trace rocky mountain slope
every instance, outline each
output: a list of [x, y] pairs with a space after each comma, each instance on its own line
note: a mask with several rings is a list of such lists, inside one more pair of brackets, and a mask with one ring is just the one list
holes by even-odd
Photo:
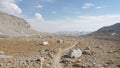
[[104, 27], [88, 35], [93, 36], [97, 38], [107, 39], [116, 40], [120, 40], [120, 23], [116, 23], [116, 24], [110, 26]]
[[116, 24], [110, 26], [104, 27], [98, 30], [99, 31], [107, 31], [105, 30], [109, 31], [108, 30], [120, 31], [120, 23], [116, 23]]
[[10, 36], [8, 37], [22, 36], [28, 36], [34, 34], [32, 33], [37, 33], [35, 30], [31, 29], [30, 25], [23, 19], [21, 18], [15, 17], [17, 16], [10, 15], [6, 13], [0, 12], [0, 37], [6, 37]]

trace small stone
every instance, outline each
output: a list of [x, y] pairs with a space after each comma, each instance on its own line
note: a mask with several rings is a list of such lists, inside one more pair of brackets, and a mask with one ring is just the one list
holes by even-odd
[[118, 65], [116, 66], [120, 68], [120, 64]]
[[45, 61], [44, 57], [42, 57], [40, 58], [41, 62], [44, 62]]
[[71, 63], [75, 63], [77, 61], [73, 60], [70, 60]]
[[51, 66], [49, 65], [51, 64], [46, 64], [47, 67]]
[[58, 39], [60, 40], [57, 40], [58, 43], [64, 43], [64, 40]]
[[81, 63], [76, 63], [72, 66], [75, 67], [85, 68], [86, 67], [85, 64]]
[[39, 45], [48, 45], [50, 44], [46, 41], [42, 42], [39, 42], [38, 46]]
[[0, 67], [4, 65], [0, 63]]
[[72, 61], [70, 59], [66, 58], [65, 58], [60, 62], [63, 63], [70, 63]]
[[90, 47], [86, 47], [85, 51], [86, 50], [91, 50], [91, 48]]
[[93, 53], [89, 50], [85, 50], [84, 49], [83, 54], [87, 55], [91, 55]]
[[107, 64], [103, 64], [103, 67], [107, 67], [109, 65]]
[[6, 54], [2, 51], [0, 51], [0, 54]]
[[96, 46], [95, 48], [102, 48], [100, 46]]
[[48, 54], [49, 58], [53, 59], [53, 54], [49, 53]]
[[38, 59], [34, 61], [38, 62], [40, 62], [42, 61], [38, 58]]
[[107, 53], [113, 53], [113, 51], [109, 50], [111, 51], [107, 51]]
[[83, 60], [79, 59], [78, 60], [77, 62], [81, 62]]

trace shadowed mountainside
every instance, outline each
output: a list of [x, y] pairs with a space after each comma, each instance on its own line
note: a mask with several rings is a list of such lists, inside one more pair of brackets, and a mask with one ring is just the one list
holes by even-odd
[[116, 40], [120, 40], [120, 23], [116, 23], [116, 24], [109, 26], [104, 27], [88, 35], [93, 36], [96, 38], [107, 39]]

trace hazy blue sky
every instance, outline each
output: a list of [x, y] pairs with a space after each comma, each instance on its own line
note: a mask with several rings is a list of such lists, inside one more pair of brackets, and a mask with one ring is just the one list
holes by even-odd
[[116, 23], [120, 22], [120, 0], [0, 0], [0, 11], [7, 12], [7, 13], [15, 15], [21, 17], [25, 19], [30, 23], [33, 28], [39, 31], [43, 32], [47, 32], [64, 31], [94, 31], [104, 26], [107, 26]]

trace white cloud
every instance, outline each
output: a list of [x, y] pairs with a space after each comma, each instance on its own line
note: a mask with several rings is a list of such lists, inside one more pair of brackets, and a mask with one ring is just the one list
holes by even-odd
[[39, 5], [41, 4], [37, 5], [37, 8], [43, 8], [43, 5]]
[[23, 1], [21, 0], [15, 0], [21, 2]]
[[16, 1], [14, 0], [0, 0], [1, 1], [0, 4], [0, 11], [6, 12], [12, 14], [16, 15], [17, 14], [21, 14], [22, 13], [22, 9], [20, 8], [19, 7], [16, 3]]
[[37, 17], [35, 19], [39, 21], [43, 22], [44, 20], [41, 14], [39, 13], [35, 13], [35, 17]]
[[33, 28], [39, 31], [44, 32], [49, 32], [64, 31], [94, 31], [104, 26], [106, 26], [114, 24], [120, 22], [120, 14], [112, 14], [114, 15], [108, 14], [110, 15], [106, 15], [92, 16], [81, 16], [73, 17], [65, 19], [59, 20], [46, 20], [42, 22], [38, 20], [30, 21], [28, 22], [34, 22], [31, 24]]
[[55, 12], [57, 11], [52, 11], [53, 14], [57, 13]]
[[43, 0], [43, 1], [51, 3], [55, 2], [55, 0]]
[[84, 3], [85, 4], [81, 7], [83, 8], [90, 8], [96, 6], [94, 4], [90, 3]]
[[100, 9], [104, 7], [98, 6], [95, 8]]
[[101, 6], [96, 6], [95, 4], [91, 3], [84, 3], [82, 7], [84, 9], [92, 8], [96, 8], [99, 9], [104, 7]]

